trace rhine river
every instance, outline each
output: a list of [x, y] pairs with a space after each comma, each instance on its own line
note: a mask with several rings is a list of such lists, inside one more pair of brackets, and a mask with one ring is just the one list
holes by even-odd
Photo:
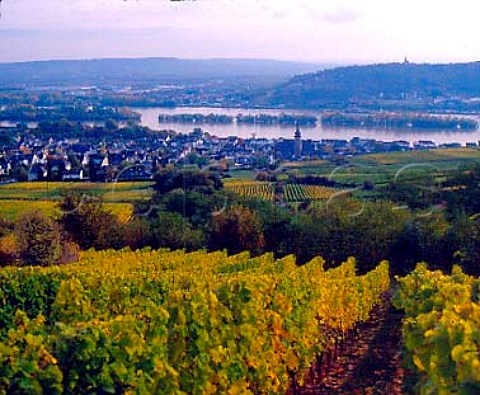
[[[294, 126], [249, 125], [237, 124], [194, 124], [172, 123], [159, 123], [158, 118], [159, 114], [171, 114], [194, 113], [207, 115], [211, 113], [218, 114], [225, 114], [234, 116], [240, 113], [245, 114], [256, 114], [263, 113], [273, 115], [277, 115], [283, 112], [289, 114], [305, 114], [320, 117], [321, 113], [313, 111], [257, 109], [196, 108], [181, 107], [172, 109], [164, 108], [131, 108], [142, 115], [141, 124], [155, 130], [174, 130], [178, 132], [190, 132], [196, 127], [201, 127], [203, 130], [219, 137], [236, 136], [244, 138], [252, 137], [253, 133], [258, 138], [262, 137], [269, 138], [293, 138]], [[421, 140], [429, 140], [437, 144], [458, 142], [464, 145], [468, 142], [478, 142], [480, 138], [480, 130], [467, 131], [457, 130], [450, 131], [440, 130], [380, 129], [352, 128], [325, 128], [319, 124], [315, 127], [301, 127], [302, 139], [320, 140], [325, 139], [344, 139], [349, 140], [354, 137], [369, 138], [385, 141], [404, 140], [412, 143]], [[470, 116], [480, 122], [480, 116]]]

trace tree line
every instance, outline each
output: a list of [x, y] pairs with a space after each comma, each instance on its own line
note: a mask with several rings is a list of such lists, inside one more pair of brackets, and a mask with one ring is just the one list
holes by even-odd
[[[27, 213], [14, 225], [4, 220], [0, 225], [0, 236], [6, 237], [13, 234], [16, 241], [15, 248], [7, 248], [0, 242], [0, 258], [3, 264], [9, 263], [43, 265], [75, 260], [79, 250], [94, 248], [99, 250], [124, 248], [139, 249], [144, 247], [195, 250], [226, 250], [232, 254], [247, 250], [257, 255], [270, 250], [279, 258], [294, 253], [301, 265], [316, 256], [324, 256], [327, 267], [333, 267], [351, 256], [356, 256], [360, 272], [371, 270], [380, 260], [389, 259], [393, 272], [402, 274], [411, 271], [418, 262], [425, 261], [433, 268], [449, 271], [453, 264], [460, 264], [467, 273], [479, 275], [480, 238], [480, 207], [475, 198], [480, 192], [480, 169], [473, 170], [450, 181], [451, 187], [442, 192], [444, 210], [427, 210], [423, 207], [401, 206], [397, 190], [393, 191], [389, 199], [366, 201], [350, 198], [342, 198], [321, 204], [313, 202], [295, 206], [236, 196], [225, 190], [218, 173], [171, 168], [159, 172], [155, 179], [155, 193], [150, 201], [136, 203], [134, 219], [127, 223], [121, 223], [119, 219], [105, 208], [100, 198], [75, 192], [64, 195], [59, 204], [61, 214], [58, 219], [48, 218], [39, 213]], [[420, 200], [419, 196], [404, 194], [414, 203]], [[455, 190], [455, 185], [463, 185], [463, 189]]]

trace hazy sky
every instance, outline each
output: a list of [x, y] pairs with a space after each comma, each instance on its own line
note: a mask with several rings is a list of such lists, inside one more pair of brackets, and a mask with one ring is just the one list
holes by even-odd
[[268, 58], [322, 62], [363, 63], [377, 61], [401, 61], [406, 54], [412, 62], [440, 62], [480, 60], [479, 20], [480, 16], [480, 3], [474, 0], [225, 0], [202, 0], [179, 2], [159, 0], [5, 0], [0, 4], [0, 61], [13, 61], [67, 58], [166, 56], [197, 58], [223, 57]]

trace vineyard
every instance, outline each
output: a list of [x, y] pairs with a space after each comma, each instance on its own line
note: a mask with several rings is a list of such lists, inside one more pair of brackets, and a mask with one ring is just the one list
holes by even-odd
[[351, 329], [366, 321], [389, 287], [389, 268], [385, 262], [362, 277], [355, 274], [355, 261], [351, 259], [334, 269], [323, 271], [324, 261], [318, 258], [298, 268], [293, 255], [275, 261], [271, 253], [252, 258], [246, 253], [230, 256], [223, 252], [205, 253], [145, 249], [141, 251], [84, 251], [78, 263], [47, 268], [2, 268], [0, 272], [0, 394], [76, 394], [85, 393], [108, 394], [285, 394], [294, 382], [302, 385], [305, 372], [322, 353], [336, 348], [349, 334]]
[[[299, 202], [306, 200], [327, 200], [339, 191], [333, 188], [314, 185], [292, 184], [287, 183], [277, 190], [277, 193], [281, 193], [283, 200], [288, 203]], [[249, 180], [230, 180], [224, 183], [226, 189], [242, 197], [259, 198], [265, 200], [273, 201], [275, 198], [275, 192], [276, 188], [274, 183], [268, 182]]]
[[265, 200], [273, 201], [275, 197], [275, 191], [274, 184], [270, 182], [266, 182], [251, 180], [229, 180], [223, 183], [226, 190], [231, 192], [242, 197], [259, 198]]
[[326, 200], [332, 197], [332, 196], [339, 191], [332, 188], [325, 187], [321, 186], [313, 185], [289, 184], [284, 185], [284, 197], [287, 202], [298, 202], [306, 200]]
[[419, 264], [411, 274], [400, 280], [401, 287], [396, 303], [398, 307], [404, 309], [406, 316], [403, 323], [404, 341], [411, 370], [419, 375], [417, 392], [424, 394], [480, 394], [480, 280], [463, 274], [459, 267], [455, 267], [451, 276], [443, 274], [439, 271], [429, 271], [424, 264]]

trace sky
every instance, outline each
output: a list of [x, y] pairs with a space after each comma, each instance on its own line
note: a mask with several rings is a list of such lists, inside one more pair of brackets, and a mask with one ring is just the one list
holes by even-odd
[[475, 0], [225, 0], [187, 0], [182, 2], [165, 0], [3, 0], [0, 4], [0, 62], [26, 61], [30, 60], [170, 56], [184, 58], [261, 58], [315, 62], [321, 63], [360, 64], [378, 62], [402, 61], [406, 55], [410, 61], [420, 63], [426, 62], [437, 63], [480, 60], [480, 43], [478, 39], [480, 3]]

